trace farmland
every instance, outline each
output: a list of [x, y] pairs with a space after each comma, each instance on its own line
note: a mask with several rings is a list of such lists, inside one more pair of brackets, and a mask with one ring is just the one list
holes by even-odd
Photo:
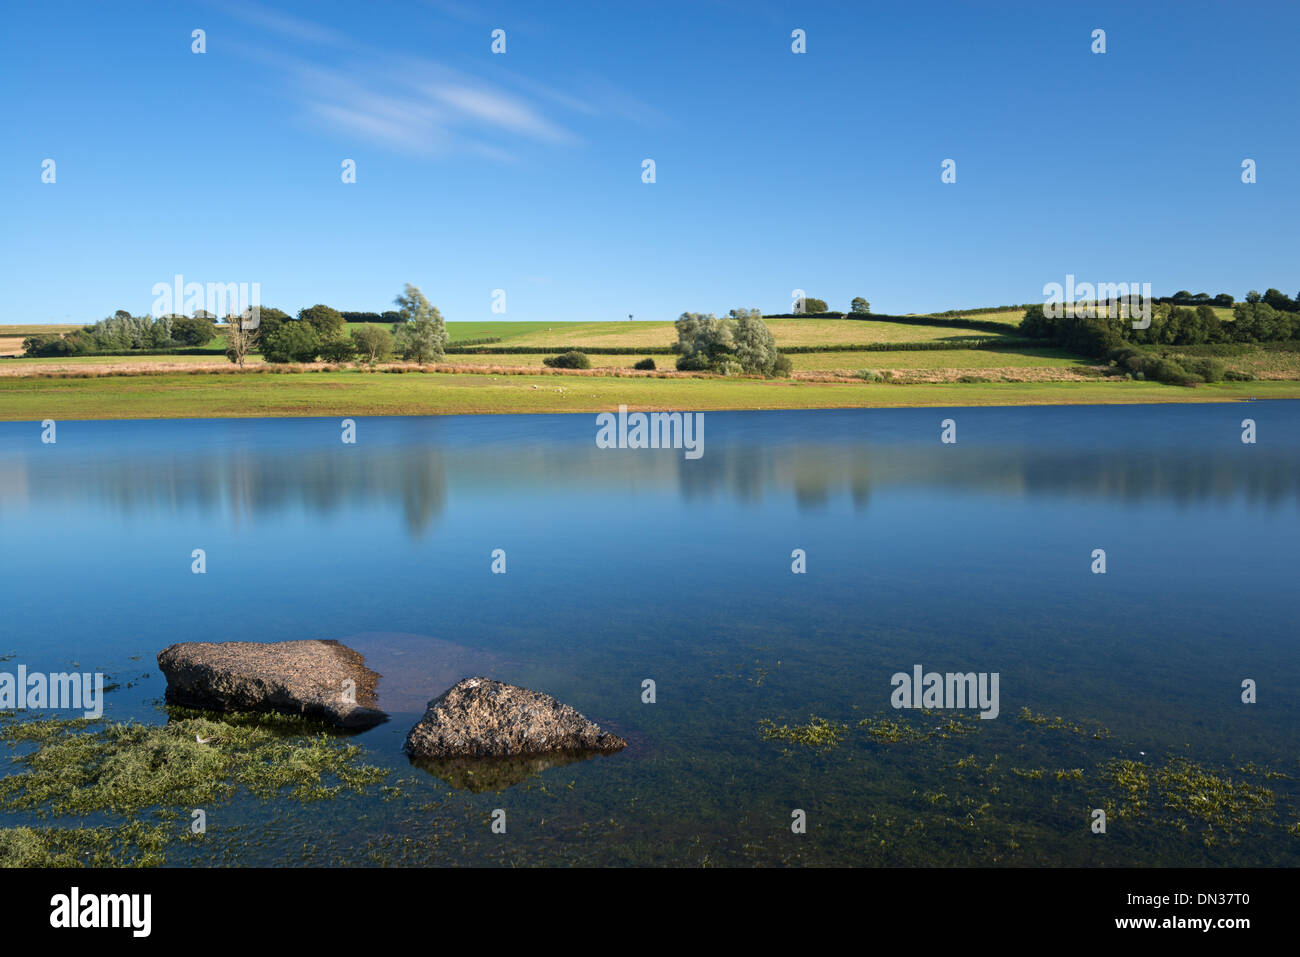
[[[0, 419], [83, 418], [598, 411], [620, 404], [649, 409], [767, 409], [1212, 401], [1300, 397], [1300, 352], [1249, 349], [1223, 358], [1227, 369], [1258, 381], [1208, 383], [1193, 389], [1117, 376], [1106, 364], [1048, 344], [1030, 345], [1018, 334], [1019, 310], [986, 311], [902, 319], [766, 318], [778, 348], [788, 350], [793, 372], [787, 380], [677, 372], [671, 348], [677, 336], [672, 321], [557, 322], [447, 322], [450, 352], [440, 361], [421, 367], [411, 362], [271, 364], [254, 353], [239, 370], [226, 360], [224, 332], [201, 349], [163, 354], [97, 354], [43, 358], [0, 358]], [[546, 369], [543, 359], [569, 347], [583, 351], [591, 362], [589, 371]], [[21, 347], [22, 336], [76, 326], [0, 326], [0, 343]], [[654, 371], [632, 370], [645, 357], [655, 360]], [[1005, 325], [1005, 332], [978, 325], [991, 322]], [[352, 335], [364, 324], [351, 323]]]

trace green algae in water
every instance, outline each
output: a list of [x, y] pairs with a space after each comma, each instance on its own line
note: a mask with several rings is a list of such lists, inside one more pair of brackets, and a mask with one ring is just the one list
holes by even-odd
[[[893, 744], [902, 743], [918, 743], [938, 739], [943, 740], [975, 733], [978, 729], [978, 720], [955, 716], [948, 716], [939, 724], [925, 731], [911, 722], [876, 716], [865, 718], [858, 722], [858, 726], [864, 729], [869, 737], [876, 742]], [[922, 709], [920, 713], [928, 719], [936, 714], [932, 709]]]
[[810, 715], [809, 724], [791, 727], [785, 725], [777, 726], [772, 720], [764, 719], [759, 722], [764, 740], [777, 740], [800, 745], [817, 750], [828, 750], [839, 746], [848, 730], [847, 724], [834, 723], [827, 719]]
[[927, 740], [928, 736], [910, 724], [902, 723], [886, 718], [865, 718], [860, 721], [858, 726], [864, 728], [871, 739], [883, 743], [912, 743]]
[[1216, 846], [1221, 836], [1234, 844], [1240, 836], [1263, 827], [1276, 827], [1276, 796], [1273, 791], [1243, 779], [1233, 779], [1225, 773], [1216, 773], [1182, 757], [1176, 757], [1158, 768], [1130, 760], [1112, 761], [1102, 768], [1110, 784], [1119, 796], [1111, 802], [1111, 813], [1118, 819], [1144, 819], [1186, 832], [1192, 827], [1198, 827], [1206, 846]]
[[1022, 707], [1019, 716], [1020, 720], [1051, 730], [1062, 730], [1068, 733], [1081, 736], [1090, 736], [1096, 740], [1103, 740], [1110, 737], [1111, 731], [1104, 727], [1099, 727], [1089, 730], [1066, 720], [1060, 716], [1050, 717], [1032, 712], [1028, 707]]
[[186, 821], [195, 808], [208, 809], [229, 801], [243, 792], [265, 801], [315, 802], [382, 783], [388, 772], [360, 763], [361, 748], [305, 719], [273, 715], [232, 715], [216, 721], [197, 712], [174, 708], [166, 725], [51, 718], [17, 721], [12, 714], [0, 715], [0, 740], [12, 750], [10, 773], [0, 778], [0, 809], [25, 812], [39, 819], [62, 818], [93, 819], [94, 826], [17, 827], [0, 830], [0, 864], [48, 863], [159, 864], [171, 844], [191, 837]]
[[0, 867], [63, 867], [86, 866], [92, 867], [157, 866], [165, 863], [164, 851], [175, 838], [175, 827], [145, 822], [129, 822], [116, 827], [35, 827], [23, 826], [0, 828]]

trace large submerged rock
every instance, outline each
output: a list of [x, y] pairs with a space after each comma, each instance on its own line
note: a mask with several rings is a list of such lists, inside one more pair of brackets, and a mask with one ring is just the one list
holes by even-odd
[[239, 642], [188, 642], [171, 645], [159, 654], [158, 663], [167, 681], [166, 701], [172, 704], [216, 711], [268, 711], [305, 716], [325, 721], [346, 729], [362, 729], [385, 721], [388, 715], [374, 707], [379, 674], [364, 667], [364, 656], [334, 640], [298, 640], [272, 643]]
[[484, 677], [465, 678], [430, 703], [425, 714], [408, 735], [404, 748], [414, 758], [493, 757], [540, 754], [564, 751], [614, 752], [626, 747], [627, 741], [603, 730], [574, 709], [544, 694]]

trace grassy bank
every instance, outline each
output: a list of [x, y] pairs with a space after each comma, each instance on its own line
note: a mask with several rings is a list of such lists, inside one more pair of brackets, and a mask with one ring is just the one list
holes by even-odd
[[1192, 389], [1137, 381], [912, 384], [907, 385], [781, 380], [530, 375], [491, 375], [419, 373], [396, 374], [334, 371], [291, 374], [170, 374], [81, 378], [0, 378], [0, 420], [83, 419], [585, 412], [605, 411], [622, 404], [641, 409], [720, 410], [1072, 404], [1112, 404], [1240, 401], [1249, 398], [1300, 399], [1300, 382], [1277, 381], [1215, 384]]

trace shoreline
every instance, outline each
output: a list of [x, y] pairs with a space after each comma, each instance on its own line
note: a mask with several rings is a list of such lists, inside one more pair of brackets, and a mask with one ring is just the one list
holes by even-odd
[[82, 420], [499, 414], [600, 413], [625, 405], [629, 411], [781, 411], [871, 408], [932, 408], [1249, 402], [1253, 400], [1300, 399], [1300, 380], [1265, 380], [1204, 384], [1194, 388], [1125, 380], [895, 384], [840, 381], [665, 376], [453, 373], [413, 370], [401, 373], [350, 371], [306, 371], [242, 374], [236, 371], [213, 374], [186, 372], [96, 376], [0, 376], [0, 421]]

